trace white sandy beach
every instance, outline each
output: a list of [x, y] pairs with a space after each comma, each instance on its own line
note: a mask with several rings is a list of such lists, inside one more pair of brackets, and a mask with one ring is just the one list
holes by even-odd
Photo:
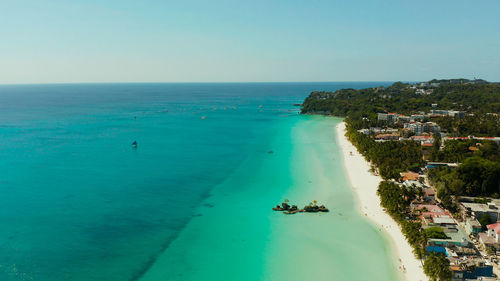
[[412, 281], [429, 280], [424, 273], [421, 263], [414, 255], [411, 247], [405, 238], [396, 222], [384, 211], [380, 204], [380, 199], [376, 193], [379, 182], [383, 179], [370, 172], [370, 165], [364, 158], [348, 140], [345, 136], [345, 123], [343, 122], [336, 126], [339, 143], [343, 156], [345, 168], [353, 189], [357, 195], [360, 204], [361, 212], [373, 221], [380, 229], [384, 229], [393, 242], [399, 258], [401, 268], [407, 280]]

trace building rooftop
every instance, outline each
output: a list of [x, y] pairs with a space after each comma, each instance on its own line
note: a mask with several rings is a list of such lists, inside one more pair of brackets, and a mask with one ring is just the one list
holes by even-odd
[[445, 211], [437, 205], [429, 204], [420, 204], [416, 206], [417, 209], [421, 209], [425, 208], [429, 211], [427, 212], [436, 213], [445, 213]]
[[424, 188], [424, 193], [426, 197], [433, 196], [435, 196], [436, 193], [434, 189], [432, 188], [426, 188], [425, 190]]
[[419, 180], [417, 179], [421, 176], [419, 174], [414, 172], [409, 171], [407, 172], [401, 172], [400, 174], [403, 179], [402, 179], [403, 181], [410, 180]]
[[483, 244], [488, 245], [493, 245], [498, 244], [498, 243], [493, 236], [488, 236], [488, 234], [484, 232], [479, 232], [481, 233], [478, 233], [480, 239]]
[[437, 244], [441, 244], [445, 243], [459, 245], [469, 245], [471, 242], [467, 235], [461, 228], [455, 227], [453, 228], [454, 232], [450, 232], [450, 228], [444, 228], [442, 229], [446, 232], [444, 233], [451, 239], [429, 239], [429, 242], [433, 242]]
[[456, 224], [456, 223], [450, 216], [446, 215], [442, 215], [442, 216], [435, 217], [433, 218], [433, 222], [437, 224]]
[[500, 234], [500, 223], [493, 223], [495, 224], [491, 224], [487, 225], [487, 229], [489, 230], [493, 230], [495, 233]]
[[416, 180], [407, 180], [403, 182], [403, 186], [404, 185], [408, 187], [412, 186], [413, 185], [417, 187], [423, 188], [424, 186], [423, 184]]
[[479, 203], [461, 202], [461, 204], [465, 207], [469, 209], [473, 212], [480, 212], [484, 213], [489, 212], [498, 212], [498, 208], [493, 204], [494, 205], [490, 205]]

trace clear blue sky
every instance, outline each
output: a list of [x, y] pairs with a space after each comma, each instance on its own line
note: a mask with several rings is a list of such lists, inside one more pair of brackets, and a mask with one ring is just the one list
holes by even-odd
[[248, 1], [188, 0], [166, 1], [112, 0], [14, 1], [0, 0], [0, 83], [103, 82], [133, 82], [154, 81], [158, 82], [279, 81], [362, 81], [426, 80], [436, 78], [478, 77], [500, 82], [500, 0], [372, 1], [256, 0]]

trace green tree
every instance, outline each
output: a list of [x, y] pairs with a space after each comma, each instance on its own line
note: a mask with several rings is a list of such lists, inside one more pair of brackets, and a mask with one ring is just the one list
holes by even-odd
[[430, 227], [423, 230], [427, 238], [446, 239], [450, 238], [446, 235], [441, 227]]
[[479, 220], [478, 220], [482, 227], [484, 231], [485, 230], [487, 225], [490, 224], [491, 224], [491, 220], [489, 216], [487, 214], [483, 214], [480, 218]]
[[441, 137], [438, 135], [434, 135], [434, 140], [431, 152], [431, 157], [430, 157], [432, 161], [439, 161], [440, 159], [440, 153]]
[[452, 274], [451, 270], [449, 266], [449, 261], [443, 253], [437, 253], [431, 252], [424, 262], [424, 272], [429, 276], [431, 281], [444, 281], [451, 280]]

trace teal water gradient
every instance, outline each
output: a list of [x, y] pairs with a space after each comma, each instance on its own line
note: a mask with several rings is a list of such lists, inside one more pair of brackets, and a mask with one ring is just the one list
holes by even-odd
[[[199, 273], [210, 272], [204, 280], [221, 280], [217, 270], [202, 271], [214, 265], [199, 259], [167, 266], [156, 272], [162, 260], [167, 260], [171, 251], [181, 251], [190, 259], [189, 252], [213, 251], [236, 274], [245, 272], [254, 273], [249, 280], [266, 280], [287, 265], [265, 261], [282, 248], [273, 235], [273, 224], [269, 224], [269, 203], [300, 192], [304, 178], [294, 180], [294, 175], [300, 174], [300, 166], [288, 166], [290, 161], [300, 164], [299, 153], [292, 153], [298, 147], [288, 144], [297, 137], [291, 134], [314, 133], [302, 126], [325, 123], [311, 122], [310, 117], [298, 116], [292, 103], [301, 101], [311, 90], [333, 90], [345, 87], [361, 88], [382, 83], [269, 83], [237, 84], [109, 84], [0, 86], [0, 223], [0, 280], [134, 280], [160, 274], [156, 280], [179, 280], [190, 279]], [[185, 236], [197, 224], [198, 233], [206, 233], [225, 221], [240, 222], [239, 227], [229, 227], [236, 236], [210, 238]], [[385, 267], [383, 275], [391, 274], [390, 263], [385, 252], [375, 255]], [[353, 200], [344, 176], [339, 172], [342, 194]], [[250, 221], [232, 211], [234, 207], [255, 212]], [[250, 250], [247, 260], [232, 260], [228, 254]], [[249, 244], [237, 242], [245, 237], [249, 224], [256, 234]], [[224, 241], [222, 248], [198, 248], [202, 244], [207, 245], [209, 241]], [[386, 244], [378, 234], [369, 234], [377, 249]], [[361, 219], [356, 226], [371, 232], [370, 224]], [[345, 211], [357, 219], [347, 221], [358, 221], [355, 206]], [[134, 150], [130, 145], [136, 139], [139, 147]], [[258, 171], [266, 166], [270, 176]], [[339, 157], [331, 159], [333, 163], [341, 164]], [[336, 220], [339, 228], [346, 227]], [[235, 247], [229, 253], [226, 247]], [[325, 216], [311, 219], [329, 218]]]

